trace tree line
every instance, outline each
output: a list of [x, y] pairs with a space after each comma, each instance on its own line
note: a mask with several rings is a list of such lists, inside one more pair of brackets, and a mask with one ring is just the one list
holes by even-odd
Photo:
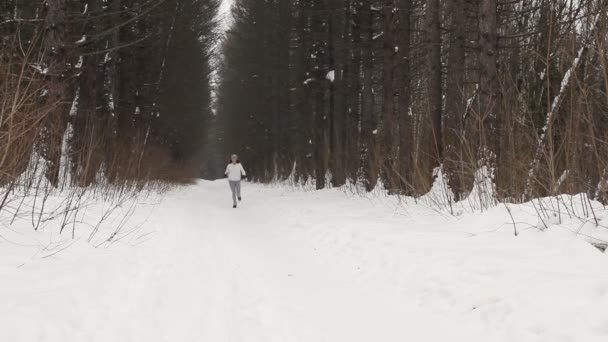
[[199, 175], [205, 133], [211, 118], [211, 91], [212, 55], [217, 36], [216, 29], [219, 0], [3, 0], [0, 6], [0, 186], [6, 189], [23, 184], [24, 180], [38, 185], [47, 184], [53, 187], [157, 181], [166, 182], [187, 182]]
[[420, 195], [427, 193], [440, 175], [455, 202], [468, 196], [474, 187], [486, 185], [494, 198], [516, 201], [563, 193], [583, 193], [607, 201], [608, 113], [608, 0], [235, 0], [232, 12], [232, 26], [224, 38], [216, 103], [216, 147], [226, 155], [239, 150], [255, 180], [264, 181], [291, 179], [303, 183], [313, 179], [317, 188], [357, 184], [372, 190], [380, 183], [393, 194]]

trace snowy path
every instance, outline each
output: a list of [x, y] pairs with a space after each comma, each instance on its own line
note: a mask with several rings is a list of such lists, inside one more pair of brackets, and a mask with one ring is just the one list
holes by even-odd
[[232, 210], [225, 182], [205, 182], [172, 194], [157, 208], [148, 222], [156, 232], [152, 241], [136, 247], [119, 246], [108, 249], [92, 249], [83, 243], [45, 260], [30, 260], [22, 267], [16, 267], [18, 249], [0, 244], [0, 253], [14, 253], [7, 261], [0, 261], [0, 341], [154, 341], [267, 342], [514, 341], [608, 341], [608, 257], [581, 241], [562, 234], [530, 232], [517, 239], [503, 226], [504, 214], [473, 215], [458, 220], [419, 210], [406, 216], [388, 203], [380, 205], [335, 191], [301, 192], [250, 185], [244, 186], [244, 204]]

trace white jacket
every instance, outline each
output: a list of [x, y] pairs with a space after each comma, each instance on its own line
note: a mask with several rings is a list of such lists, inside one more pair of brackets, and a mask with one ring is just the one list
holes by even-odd
[[242, 165], [242, 164], [239, 163], [235, 164], [231, 163], [227, 165], [227, 167], [225, 173], [230, 181], [240, 181], [243, 176], [246, 176], [246, 173]]

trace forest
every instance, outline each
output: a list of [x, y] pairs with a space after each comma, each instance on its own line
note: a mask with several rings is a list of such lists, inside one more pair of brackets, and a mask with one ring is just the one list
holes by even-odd
[[542, 196], [584, 193], [603, 202], [608, 201], [608, 94], [608, 0], [364, 0], [233, 0], [227, 32], [221, 32], [220, 0], [4, 0], [0, 6], [0, 184], [3, 189], [48, 187], [53, 188], [107, 184], [188, 183], [199, 177], [220, 178], [229, 154], [239, 153], [255, 182], [290, 181], [294, 184], [313, 184], [317, 189], [353, 185], [369, 191], [380, 187], [395, 195], [422, 196], [439, 183], [456, 202], [467, 197], [474, 188], [486, 187], [483, 191], [491, 200], [525, 201]]
[[2, 0], [0, 8], [0, 182], [2, 189], [86, 187], [99, 185], [144, 187], [154, 182], [177, 183], [189, 182], [200, 175], [200, 164], [206, 128], [211, 119], [211, 82], [213, 48], [217, 40], [217, 15], [219, 0]]
[[608, 0], [594, 0], [234, 0], [231, 28], [223, 39], [216, 104], [217, 119], [213, 142], [223, 155], [239, 152], [255, 180], [263, 182], [289, 180], [296, 184], [313, 182], [317, 189], [351, 184], [370, 190], [382, 186], [391, 193], [418, 196], [427, 193], [439, 178], [454, 201], [465, 199], [475, 186], [486, 187], [484, 193], [496, 200], [519, 202], [542, 196], [584, 193], [605, 203], [608, 199], [608, 94]]

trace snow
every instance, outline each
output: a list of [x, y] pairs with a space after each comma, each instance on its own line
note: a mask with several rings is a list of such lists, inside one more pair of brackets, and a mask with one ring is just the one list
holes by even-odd
[[224, 32], [229, 28], [232, 22], [231, 10], [233, 2], [233, 0], [222, 0], [220, 4], [219, 12], [220, 26], [221, 31]]
[[333, 70], [329, 71], [326, 75], [326, 79], [330, 81], [330, 82], [334, 82], [335, 78], [335, 70]]
[[29, 65], [38, 72], [44, 75], [48, 74], [48, 67], [44, 65], [40, 64], [33, 63]]
[[[287, 186], [263, 186], [246, 183], [243, 187], [244, 203], [234, 210], [226, 181], [201, 181], [197, 185], [176, 189], [161, 199], [155, 195], [123, 202], [99, 228], [91, 243], [87, 242], [91, 228], [81, 222], [94, 222], [113, 206], [91, 199], [75, 230], [76, 239], [57, 234], [58, 222], [49, 219], [37, 234], [31, 227], [31, 216], [26, 214], [9, 227], [4, 213], [0, 220], [0, 292], [3, 298], [0, 307], [0, 341], [309, 341], [499, 341], [528, 342], [581, 341], [608, 341], [608, 254], [604, 254], [566, 228], [576, 227], [577, 218], [565, 218], [545, 231], [535, 228], [538, 218], [532, 205], [509, 205], [522, 234], [514, 238], [512, 219], [503, 206], [465, 213], [456, 217], [418, 201], [387, 197], [378, 193], [361, 196], [338, 190], [307, 191]], [[132, 207], [132, 215], [117, 241], [106, 241]], [[599, 206], [596, 213], [602, 219], [608, 216]], [[51, 200], [61, 203], [61, 194]]]
[[384, 32], [382, 32], [375, 34], [372, 38], [372, 40], [376, 40], [384, 35]]

